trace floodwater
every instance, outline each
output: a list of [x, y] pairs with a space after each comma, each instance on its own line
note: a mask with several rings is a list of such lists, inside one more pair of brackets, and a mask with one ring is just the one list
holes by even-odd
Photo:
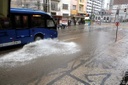
[[52, 71], [58, 68], [58, 67], [65, 66], [65, 64], [78, 56], [80, 51], [81, 50], [79, 45], [74, 42], [66, 42], [57, 40], [53, 40], [47, 39], [49, 40], [42, 40], [31, 43], [24, 46], [21, 49], [10, 52], [5, 54], [1, 54], [0, 57], [0, 85], [6, 85], [10, 84], [15, 85], [21, 84], [19, 85], [25, 85], [30, 82], [34, 80], [34, 79], [47, 74]]
[[81, 29], [65, 29], [59, 30], [59, 36], [58, 40], [42, 40], [31, 43], [24, 46], [21, 49], [10, 52], [5, 54], [1, 54], [0, 57], [0, 85], [119, 85], [125, 72], [127, 71], [128, 65], [127, 61], [128, 57], [128, 34], [127, 36], [128, 32], [126, 29], [119, 29], [117, 42], [115, 42], [115, 29], [111, 28], [90, 28], [90, 29], [82, 27], [77, 27]]
[[11, 52], [5, 55], [2, 55], [0, 58], [0, 67], [12, 67], [20, 65], [24, 65], [31, 62], [33, 60], [40, 57], [46, 57], [51, 56], [56, 54], [59, 55], [68, 55], [79, 52], [80, 50], [80, 48], [76, 43], [72, 42], [64, 42], [57, 40], [41, 40], [39, 41], [38, 41], [25, 45], [22, 49], [14, 51], [15, 52]]

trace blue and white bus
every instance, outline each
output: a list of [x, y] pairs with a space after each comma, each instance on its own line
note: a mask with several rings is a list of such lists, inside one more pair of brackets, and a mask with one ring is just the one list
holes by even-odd
[[9, 46], [20, 44], [24, 44], [34, 41], [42, 39], [51, 38], [57, 38], [58, 35], [57, 30], [57, 26], [55, 22], [52, 17], [48, 14], [44, 12], [30, 9], [22, 8], [11, 8], [9, 13], [7, 17], [6, 17], [0, 13], [0, 47], [4, 47]]

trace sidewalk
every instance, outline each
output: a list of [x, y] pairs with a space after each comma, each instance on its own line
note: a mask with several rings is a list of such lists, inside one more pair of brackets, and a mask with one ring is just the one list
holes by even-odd
[[[100, 25], [96, 23], [95, 22], [92, 26], [105, 27], [116, 27], [115, 23], [101, 23], [101, 25]], [[128, 28], [128, 22], [124, 23], [120, 23], [119, 25], [119, 28]]]
[[[120, 83], [124, 75], [124, 74], [128, 69], [128, 36], [125, 36], [124, 38], [115, 43], [113, 43], [107, 42], [110, 44], [105, 46], [105, 45], [100, 47], [100, 49], [97, 49], [96, 52], [89, 55], [84, 55], [79, 58], [72, 61], [67, 64], [67, 67], [63, 68], [59, 68], [45, 76], [41, 78], [41, 80], [38, 85], [120, 85]], [[35, 85], [34, 83], [38, 81], [38, 80], [35, 81], [29, 84], [30, 85]], [[103, 24], [106, 26], [109, 24]], [[125, 23], [120, 23], [123, 24]]]
[[[84, 28], [85, 26], [85, 28], [88, 27], [86, 28], [91, 27], [98, 28], [96, 27], [101, 28], [117, 28], [115, 24], [116, 23], [101, 23], [101, 25], [94, 22], [92, 25], [88, 26], [88, 23], [81, 25], [74, 25], [76, 26], [73, 25], [66, 28], [64, 29], [78, 29], [82, 27]], [[128, 22], [124, 23], [120, 23], [118, 28], [121, 29], [127, 29], [128, 27]], [[61, 29], [60, 27], [59, 29]]]
[[[102, 52], [97, 54], [94, 54], [95, 57], [91, 58], [92, 57], [87, 57], [85, 60], [85, 57], [82, 57], [76, 61], [74, 61], [70, 62], [66, 68], [59, 68], [54, 71], [51, 73], [50, 73], [41, 79], [41, 83], [40, 81], [39, 85], [119, 85], [121, 81], [123, 76], [124, 76], [125, 71], [127, 71], [128, 67], [128, 61], [127, 63], [128, 57], [128, 36], [124, 38], [123, 39], [116, 43], [110, 44], [108, 48], [106, 49], [104, 48], [106, 47], [101, 47], [103, 48], [96, 51], [102, 50], [104, 50]], [[33, 83], [29, 84], [30, 85], [34, 85]], [[82, 56], [86, 56], [88, 55], [84, 55]]]

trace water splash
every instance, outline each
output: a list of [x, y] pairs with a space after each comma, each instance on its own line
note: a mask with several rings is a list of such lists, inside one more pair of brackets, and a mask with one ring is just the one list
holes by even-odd
[[61, 58], [61, 55], [69, 55], [79, 52], [80, 50], [79, 46], [76, 43], [72, 42], [64, 42], [56, 40], [39, 40], [41, 41], [37, 41], [26, 45], [21, 49], [14, 52], [8, 53], [10, 54], [3, 55], [0, 59], [0, 66], [6, 66], [4, 65], [9, 66], [7, 65], [12, 66], [14, 66], [18, 64], [19, 63], [23, 65], [28, 63], [34, 59], [41, 57], [53, 56], [51, 55], [55, 54], [59, 54]]

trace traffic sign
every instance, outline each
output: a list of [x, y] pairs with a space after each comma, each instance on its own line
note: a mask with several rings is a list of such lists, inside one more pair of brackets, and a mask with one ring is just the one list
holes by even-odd
[[119, 26], [119, 22], [116, 22], [115, 25], [118, 26]]

